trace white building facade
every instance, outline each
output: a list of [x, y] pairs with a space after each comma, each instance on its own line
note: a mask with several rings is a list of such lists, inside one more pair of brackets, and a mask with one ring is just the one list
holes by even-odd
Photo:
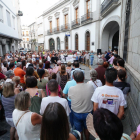
[[31, 49], [29, 46], [29, 27], [24, 25], [22, 27], [22, 37], [21, 48]]
[[19, 5], [19, 1], [15, 0], [0, 0], [0, 55], [2, 56], [11, 51], [14, 51], [18, 49], [20, 41], [21, 41], [21, 32], [20, 17], [18, 15]]

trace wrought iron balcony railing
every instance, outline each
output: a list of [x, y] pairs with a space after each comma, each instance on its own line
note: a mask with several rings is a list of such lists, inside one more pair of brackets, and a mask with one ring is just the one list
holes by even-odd
[[47, 30], [47, 35], [52, 35], [53, 33], [53, 29], [49, 29], [51, 30]]
[[93, 20], [93, 12], [88, 12], [88, 13], [81, 17], [81, 24], [84, 24], [85, 23]]
[[65, 24], [61, 26], [61, 31], [66, 31], [70, 30], [70, 25], [69, 24]]
[[119, 0], [104, 0], [104, 1], [101, 5], [101, 14], [103, 14], [105, 10], [106, 10], [113, 4], [117, 3]]
[[71, 27], [74, 28], [79, 26], [80, 24], [80, 19], [79, 18], [77, 19], [73, 21], [72, 21], [71, 25], [72, 23]]
[[54, 28], [54, 33], [56, 34], [60, 32], [61, 30], [59, 25], [58, 27]]

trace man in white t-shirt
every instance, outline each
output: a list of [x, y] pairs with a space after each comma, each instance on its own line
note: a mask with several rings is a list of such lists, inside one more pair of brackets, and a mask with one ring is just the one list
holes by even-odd
[[115, 114], [121, 119], [123, 117], [124, 113], [124, 109], [125, 101], [123, 93], [121, 90], [113, 86], [113, 80], [114, 82], [117, 78], [117, 70], [116, 70], [113, 68], [108, 68], [105, 73], [105, 76], [106, 82], [105, 86], [100, 87], [96, 88], [96, 89], [91, 99], [94, 103], [94, 111], [95, 111], [99, 108], [104, 108], [109, 110]]
[[43, 98], [42, 101], [41, 106], [40, 113], [42, 116], [46, 108], [49, 103], [55, 103], [56, 102], [61, 104], [64, 108], [66, 112], [67, 116], [69, 116], [70, 112], [71, 112], [68, 104], [67, 100], [63, 98], [60, 98], [58, 95], [58, 84], [56, 80], [53, 79], [49, 81], [48, 85], [48, 89], [49, 89], [51, 93], [50, 96]]

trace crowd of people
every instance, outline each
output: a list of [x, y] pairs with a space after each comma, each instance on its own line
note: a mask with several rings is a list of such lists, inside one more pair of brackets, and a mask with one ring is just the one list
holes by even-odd
[[[123, 126], [121, 120], [125, 119], [125, 111], [127, 108], [127, 100], [129, 92], [131, 91], [130, 84], [126, 82], [127, 75], [125, 68], [125, 61], [118, 55], [116, 50], [113, 52], [109, 51], [104, 54], [99, 53], [97, 56], [98, 60], [96, 69], [91, 69], [89, 73], [91, 78], [86, 84], [85, 81], [85, 71], [80, 67], [80, 63], [92, 66], [94, 61], [95, 54], [93, 52], [77, 51], [54, 51], [32, 52], [24, 54], [17, 51], [14, 53], [11, 52], [0, 58], [0, 120], [5, 119], [7, 123], [11, 126], [10, 133], [10, 140], [40, 140], [84, 140], [82, 139], [89, 140], [91, 134], [98, 140], [140, 140], [140, 126], [138, 126], [137, 131], [132, 133], [131, 136], [123, 133]], [[69, 62], [67, 64], [62, 62], [62, 58], [66, 58], [68, 55], [72, 55], [74, 59], [73, 63]], [[6, 133], [6, 130], [0, 130], [0, 136]]]

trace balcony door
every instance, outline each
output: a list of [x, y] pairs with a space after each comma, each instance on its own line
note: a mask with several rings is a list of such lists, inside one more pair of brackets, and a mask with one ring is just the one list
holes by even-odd
[[78, 10], [80, 9], [76, 8], [75, 12], [76, 16], [76, 24], [78, 24]]
[[79, 50], [78, 44], [79, 46], [78, 41], [78, 34], [76, 34], [75, 37], [75, 50]]
[[68, 27], [68, 15], [69, 14], [65, 15], [65, 29], [69, 28]]
[[88, 30], [86, 33], [86, 41], [85, 45], [86, 43], [86, 48], [85, 49], [86, 51], [90, 51], [90, 34]]
[[50, 33], [52, 33], [52, 21], [50, 21]]
[[87, 0], [86, 3], [86, 7], [87, 19], [91, 18], [90, 17], [91, 7], [90, 9], [91, 5], [91, 0]]
[[59, 31], [59, 18], [56, 19], [57, 23], [57, 31]]
[[66, 36], [65, 39], [65, 49], [68, 50], [68, 36]]

